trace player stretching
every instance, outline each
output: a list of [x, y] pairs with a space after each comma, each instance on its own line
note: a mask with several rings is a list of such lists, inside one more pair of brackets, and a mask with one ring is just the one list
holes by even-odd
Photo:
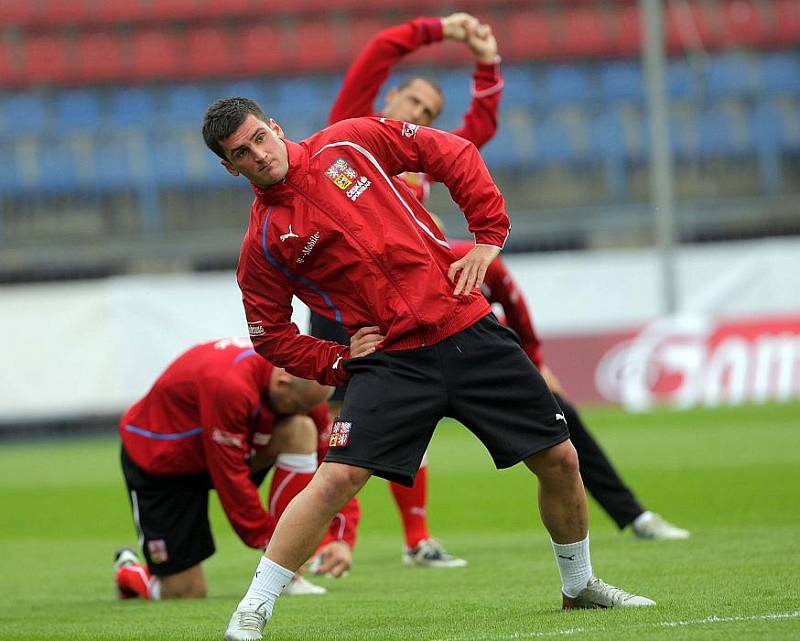
[[[207, 588], [201, 563], [215, 552], [207, 513], [209, 489], [215, 489], [231, 525], [247, 546], [264, 549], [270, 538], [276, 522], [290, 501], [309, 481], [317, 468], [318, 433], [322, 433], [323, 449], [327, 448], [329, 421], [325, 401], [332, 390], [313, 381], [299, 379], [272, 365], [255, 352], [249, 340], [233, 338], [199, 344], [181, 355], [167, 368], [144, 397], [128, 409], [119, 424], [122, 443], [121, 459], [134, 519], [147, 566], [142, 566], [132, 549], [119, 550], [114, 566], [119, 596], [154, 599], [205, 597]], [[336, 517], [323, 544], [324, 571], [338, 576], [348, 568], [358, 517], [358, 503], [348, 503]], [[298, 576], [289, 584], [288, 594], [320, 594], [326, 591]], [[258, 487], [273, 462], [275, 466], [267, 511], [261, 504]]]
[[[375, 115], [375, 100], [391, 69], [404, 57], [422, 47], [446, 40], [464, 42], [473, 54], [475, 61], [471, 104], [464, 117], [462, 126], [453, 132], [480, 147], [491, 139], [497, 128], [497, 113], [503, 85], [499, 64], [497, 43], [490, 27], [467, 13], [455, 13], [443, 18], [421, 18], [383, 30], [374, 37], [352, 63], [329, 114], [329, 124], [354, 117]], [[427, 452], [412, 487], [405, 487], [395, 482], [389, 484], [400, 513], [406, 539], [401, 559], [405, 564], [444, 568], [464, 567], [467, 562], [450, 554], [430, 535], [427, 516]], [[412, 77], [401, 85], [390, 89], [379, 115], [420, 125], [431, 125], [440, 114], [444, 105], [444, 97], [436, 84], [424, 77]], [[310, 333], [314, 336], [348, 345], [349, 338], [339, 322], [312, 311]], [[422, 203], [428, 195], [431, 182], [426, 174], [409, 172], [401, 176]], [[330, 407], [334, 416], [338, 413], [346, 389], [340, 385], [331, 400]]]
[[[249, 98], [227, 98], [210, 105], [203, 126], [204, 140], [231, 174], [249, 179], [256, 191], [236, 273], [255, 350], [290, 373], [328, 385], [350, 381], [340, 416], [331, 429], [331, 448], [313, 478], [284, 511], [248, 589], [231, 618], [225, 636], [228, 641], [260, 640], [277, 598], [322, 539], [331, 520], [373, 474], [411, 486], [437, 422], [446, 415], [458, 419], [482, 441], [500, 469], [522, 462], [538, 477], [539, 511], [550, 536], [561, 579], [563, 608], [654, 606], [653, 600], [622, 591], [594, 577], [590, 559], [586, 500], [576, 456], [561, 409], [511, 331], [497, 322], [480, 290], [486, 269], [500, 252], [510, 230], [504, 202], [474, 145], [457, 136], [409, 123], [379, 118], [358, 118], [337, 123], [299, 143], [287, 141], [280, 126]], [[477, 243], [464, 258], [456, 260], [428, 212], [391, 177], [406, 171], [425, 172], [446, 185], [466, 217]], [[350, 348], [301, 334], [291, 320], [294, 294], [312, 309], [331, 314], [352, 332]], [[290, 223], [295, 237], [285, 237]]]

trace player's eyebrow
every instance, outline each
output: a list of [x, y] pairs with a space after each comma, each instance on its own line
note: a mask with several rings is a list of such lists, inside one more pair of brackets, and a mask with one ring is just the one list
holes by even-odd
[[[265, 127], [259, 127], [249, 138], [248, 140], [252, 141], [259, 133], [267, 131]], [[238, 146], [230, 151], [231, 156], [239, 150], [242, 149], [247, 149], [247, 145], [242, 144]]]

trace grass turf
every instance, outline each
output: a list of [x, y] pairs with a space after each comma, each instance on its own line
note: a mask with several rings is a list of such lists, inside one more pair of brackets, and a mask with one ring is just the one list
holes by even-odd
[[[521, 467], [496, 473], [479, 443], [465, 430], [448, 422], [439, 427], [430, 451], [430, 518], [434, 534], [470, 563], [464, 570], [433, 570], [400, 566], [400, 524], [384, 480], [372, 479], [362, 493], [363, 513], [353, 572], [343, 580], [319, 579], [331, 591], [324, 597], [281, 598], [266, 638], [291, 640], [386, 640], [495, 641], [560, 638], [625, 641], [659, 639], [800, 639], [800, 404], [788, 404], [632, 415], [610, 410], [585, 411], [585, 417], [630, 485], [646, 505], [693, 532], [687, 542], [643, 542], [619, 532], [595, 504], [590, 505], [594, 571], [608, 581], [658, 600], [658, 607], [643, 610], [561, 612], [558, 578], [548, 540], [535, 512], [535, 484]], [[219, 551], [205, 564], [211, 597], [203, 601], [155, 603], [114, 600], [110, 560], [115, 546], [136, 542], [113, 438], [41, 444], [3, 444], [0, 454], [0, 639], [176, 640], [219, 640], [232, 610], [246, 588], [259, 555], [238, 542], [214, 498], [211, 517]]]

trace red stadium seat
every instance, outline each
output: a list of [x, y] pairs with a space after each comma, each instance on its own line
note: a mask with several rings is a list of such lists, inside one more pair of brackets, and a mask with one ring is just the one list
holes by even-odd
[[633, 55], [637, 54], [641, 51], [642, 43], [642, 36], [641, 15], [639, 7], [634, 5], [617, 7], [612, 14], [612, 18], [614, 33], [612, 40], [611, 48], [614, 54], [623, 55]]
[[142, 0], [103, 0], [96, 4], [92, 14], [94, 19], [98, 22], [108, 23], [109, 22], [126, 22], [139, 20], [145, 16], [147, 9], [143, 5]]
[[609, 38], [606, 32], [607, 27], [604, 12], [596, 8], [573, 8], [565, 11], [562, 15], [562, 54], [572, 57], [586, 57], [606, 53], [609, 48]]
[[97, 33], [85, 33], [79, 36], [75, 44], [75, 75], [78, 81], [85, 83], [95, 83], [124, 79], [123, 60], [122, 49], [120, 40], [117, 36], [104, 32]]
[[176, 77], [181, 72], [185, 53], [179, 44], [175, 35], [165, 30], [143, 29], [135, 33], [132, 40], [131, 74], [134, 80], [147, 80]]
[[666, 33], [667, 49], [671, 52], [678, 53], [699, 48], [714, 49], [718, 48], [723, 42], [721, 35], [721, 17], [719, 8], [715, 6], [693, 3], [676, 3], [669, 4], [666, 19]]
[[186, 72], [189, 77], [198, 78], [212, 76], [218, 76], [228, 73], [233, 70], [234, 64], [229, 33], [226, 29], [213, 27], [200, 27], [187, 32], [187, 67]]
[[90, 14], [93, 7], [89, 8], [87, 0], [40, 0], [36, 3], [37, 9], [37, 22], [54, 25], [58, 25], [72, 23], [80, 23], [86, 21]]
[[800, 43], [800, 3], [796, 0], [777, 0], [777, 4], [775, 8], [776, 18], [776, 24], [775, 39], [777, 44], [795, 44]]
[[332, 24], [324, 22], [299, 23], [292, 32], [290, 51], [290, 67], [301, 71], [318, 70], [328, 70], [340, 67], [343, 61], [343, 57], [336, 46], [340, 39], [336, 35]]
[[23, 42], [22, 51], [24, 81], [29, 84], [50, 83], [57, 83], [65, 81], [67, 77], [67, 65], [66, 44], [59, 36], [33, 36], [28, 38]]
[[16, 85], [20, 81], [21, 71], [16, 59], [16, 53], [8, 43], [5, 43], [0, 46], [0, 87], [7, 87]]
[[508, 15], [506, 30], [497, 32], [507, 34], [507, 45], [504, 38], [501, 51], [504, 57], [515, 60], [535, 60], [543, 58], [551, 58], [557, 56], [559, 52], [554, 32], [554, 24], [547, 15], [539, 11], [522, 11]]
[[723, 24], [723, 33], [729, 45], [761, 45], [768, 39], [761, 10], [761, 5], [751, 0], [728, 0], [725, 4], [722, 12]]
[[24, 25], [33, 21], [36, 13], [34, 3], [29, 0], [3, 0], [0, 4], [0, 25]]
[[212, 1], [210, 0], [203, 3], [198, 12], [202, 13], [203, 17], [213, 18], [216, 17], [223, 18], [241, 16], [253, 11], [262, 14], [270, 12], [271, 6], [269, 3], [257, 2], [250, 0], [238, 0]]
[[[157, 0], [154, 2], [150, 3], [148, 10], [149, 17], [161, 20], [186, 19], [191, 19], [195, 18], [202, 13], [202, 8], [206, 3], [199, 0]], [[227, 4], [220, 0], [219, 4]]]
[[267, 23], [261, 23], [247, 26], [236, 36], [237, 68], [243, 74], [253, 74], [282, 71], [287, 59], [284, 42], [285, 38], [282, 30]]

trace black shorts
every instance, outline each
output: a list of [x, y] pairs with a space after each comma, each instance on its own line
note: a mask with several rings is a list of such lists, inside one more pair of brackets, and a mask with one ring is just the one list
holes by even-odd
[[[338, 343], [347, 346], [350, 344], [350, 338], [342, 324], [332, 319], [327, 318], [311, 310], [310, 317], [310, 321], [309, 334], [314, 337]], [[336, 403], [342, 403], [348, 384], [344, 384], [337, 387], [329, 401]]]
[[122, 447], [121, 462], [141, 547], [151, 573], [158, 576], [168, 576], [188, 569], [210, 557], [216, 551], [208, 518], [208, 495], [213, 483], [207, 473], [182, 477], [163, 477], [150, 475], [136, 465]]
[[501, 325], [491, 313], [471, 326], [435, 345], [411, 350], [374, 353], [366, 357], [350, 359], [344, 363], [345, 370], [352, 375], [340, 414], [332, 426], [330, 448], [325, 460], [372, 469], [376, 475], [411, 486], [436, 425], [444, 415], [457, 419], [478, 437], [490, 453], [497, 468], [507, 468], [570, 437], [563, 413], [540, 374], [522, 349], [515, 332]]

